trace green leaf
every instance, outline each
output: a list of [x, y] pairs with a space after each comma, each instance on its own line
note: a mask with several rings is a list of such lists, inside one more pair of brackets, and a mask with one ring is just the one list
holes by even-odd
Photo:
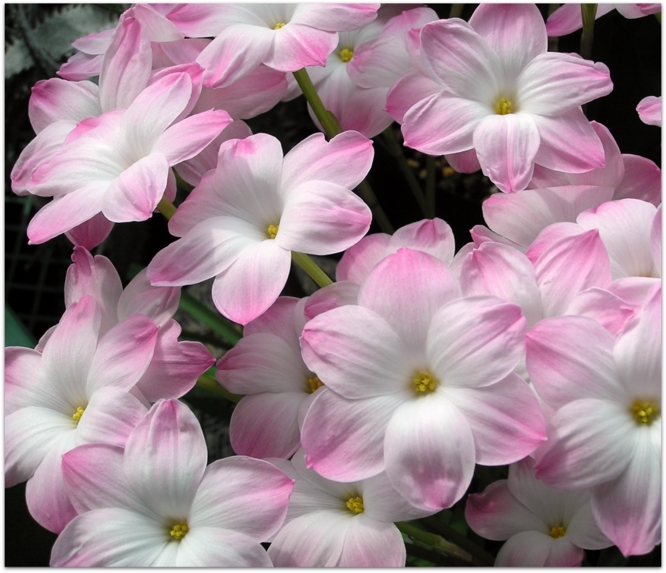
[[10, 307], [6, 305], [5, 308], [5, 346], [19, 346], [33, 348], [36, 346], [36, 342], [31, 334], [15, 314]]

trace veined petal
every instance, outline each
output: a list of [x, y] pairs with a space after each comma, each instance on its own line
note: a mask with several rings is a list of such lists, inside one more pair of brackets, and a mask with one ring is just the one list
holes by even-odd
[[120, 321], [136, 314], [142, 314], [148, 316], [159, 327], [165, 326], [177, 310], [180, 296], [180, 289], [173, 287], [153, 287], [147, 277], [145, 268], [135, 276], [117, 298], [117, 314]]
[[361, 483], [364, 506], [364, 513], [371, 519], [387, 523], [417, 519], [432, 514], [432, 511], [415, 507], [404, 498], [398, 494], [395, 488], [391, 483], [385, 472], [383, 472], [366, 480]]
[[382, 233], [376, 233], [367, 236], [351, 247], [346, 250], [336, 268], [336, 278], [338, 282], [345, 281], [352, 281], [358, 285], [362, 284], [365, 279], [378, 262], [384, 258], [389, 252], [389, 243], [392, 236]]
[[339, 560], [338, 567], [404, 567], [406, 560], [406, 549], [400, 533], [393, 523], [386, 523], [378, 522], [371, 518], [364, 512], [351, 521], [350, 525], [347, 529], [342, 552]]
[[101, 212], [90, 219], [65, 232], [65, 236], [76, 246], [82, 246], [88, 250], [92, 250], [103, 242], [109, 235], [115, 224], [108, 220]]
[[177, 548], [175, 563], [169, 556], [160, 556], [150, 565], [157, 567], [228, 567], [250, 567], [254, 568], [265, 567], [270, 567], [272, 563], [265, 549], [251, 537], [240, 532], [224, 529], [209, 527], [198, 527], [188, 533]]
[[309, 320], [324, 312], [340, 306], [351, 305], [357, 305], [358, 299], [359, 285], [351, 281], [344, 280], [336, 282], [321, 289], [310, 295], [304, 308], [305, 317]]
[[293, 72], [308, 66], [325, 66], [327, 58], [337, 46], [339, 36], [334, 32], [329, 32], [306, 25], [301, 24], [293, 20], [284, 27], [275, 31], [270, 49], [262, 61], [266, 65], [274, 69], [285, 72]]
[[404, 402], [394, 413], [387, 427], [384, 443], [386, 471], [389, 480], [402, 496], [417, 507], [435, 511], [450, 507], [463, 496], [470, 483], [473, 474], [475, 459], [473, 434], [465, 418], [456, 406], [440, 395], [433, 393]]
[[165, 517], [176, 518], [186, 518], [189, 514], [191, 505], [205, 469], [207, 453], [204, 437], [199, 423], [187, 406], [176, 400], [158, 401], [133, 431], [127, 442], [123, 464], [125, 473], [130, 484], [141, 498], [153, 511]]
[[622, 159], [624, 166], [624, 176], [620, 183], [616, 186], [614, 199], [633, 198], [640, 199], [651, 203], [657, 206], [661, 203], [661, 170], [654, 162], [649, 159], [629, 154], [623, 154]]
[[69, 406], [67, 401], [62, 398], [43, 369], [41, 353], [35, 350], [21, 347], [6, 347], [4, 357], [5, 374], [4, 411], [8, 415], [21, 408], [32, 406], [44, 407], [64, 413], [68, 411]]
[[415, 70], [404, 75], [391, 87], [387, 94], [385, 110], [400, 124], [404, 123], [404, 117], [410, 108], [419, 102], [441, 92], [442, 88], [439, 84], [419, 70]]
[[76, 82], [68, 81], [58, 78], [38, 81], [32, 89], [28, 111], [31, 124], [37, 134], [53, 123], [63, 120], [70, 120], [76, 123], [88, 117], [101, 115], [102, 111], [99, 102], [99, 88], [93, 83], [88, 81]]
[[289, 497], [292, 491], [294, 482], [280, 470], [268, 462], [243, 456], [237, 456], [217, 461], [208, 466], [193, 502], [190, 517], [191, 527], [207, 526], [231, 530], [247, 535], [258, 542], [264, 541], [277, 533], [286, 516]]
[[495, 563], [495, 567], [543, 567], [550, 554], [553, 546], [556, 540], [546, 533], [535, 531], [524, 531], [513, 536], [503, 545], [498, 554]]
[[575, 54], [569, 54], [553, 52], [545, 52], [532, 59], [522, 71], [517, 80], [517, 97], [522, 112], [547, 116], [556, 116], [581, 105], [609, 94], [613, 87], [607, 65], [586, 60]]
[[[549, 36], [554, 37], [563, 36], [571, 33], [579, 29], [583, 26], [580, 4], [564, 4], [549, 16], [546, 25], [547, 31]], [[609, 12], [614, 9], [615, 5], [611, 4], [600, 4], [597, 8], [595, 19]]]
[[290, 21], [307, 25], [318, 29], [330, 31], [353, 31], [375, 20], [380, 5], [376, 3], [365, 3], [361, 4], [325, 4], [318, 6], [311, 4], [297, 4]]
[[105, 566], [128, 567], [149, 567], [169, 541], [168, 535], [163, 524], [143, 515], [115, 507], [90, 511], [75, 518], [57, 539], [52, 550], [50, 565], [54, 567], [100, 567]]
[[511, 113], [504, 115], [494, 114], [486, 116], [474, 131], [473, 142], [483, 173], [491, 179], [501, 191], [508, 193], [524, 190], [533, 176], [534, 162], [541, 140], [536, 123], [531, 115], [524, 113]]
[[661, 205], [659, 205], [652, 224], [650, 235], [650, 245], [653, 263], [658, 274], [661, 276], [662, 272], [662, 212]]

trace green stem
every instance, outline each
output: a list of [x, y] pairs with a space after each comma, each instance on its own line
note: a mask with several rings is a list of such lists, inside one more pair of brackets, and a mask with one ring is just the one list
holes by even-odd
[[495, 561], [495, 557], [489, 553], [472, 541], [445, 523], [435, 516], [430, 516], [420, 520], [423, 525], [443, 537], [450, 540], [463, 549], [468, 551], [472, 554], [474, 559], [484, 566], [488, 566], [492, 567]]
[[175, 214], [176, 208], [170, 200], [163, 196], [157, 205], [157, 208], [164, 217], [168, 220]]
[[[306, 99], [329, 139], [334, 137], [342, 132], [343, 130], [334, 115], [330, 111], [326, 109], [317, 92], [305, 68], [293, 72], [294, 77]], [[376, 221], [382, 230], [387, 233], [393, 233], [393, 228], [385, 213], [379, 204], [376, 196], [370, 185], [365, 179], [356, 189], [357, 192], [370, 208]]]
[[438, 535], [424, 531], [413, 525], [405, 522], [399, 522], [394, 524], [401, 532], [413, 539], [424, 543], [432, 547], [436, 550], [448, 556], [454, 557], [468, 563], [473, 561], [472, 555], [454, 544], [447, 541]]
[[435, 163], [435, 157], [428, 155], [427, 154], [426, 159], [427, 174], [426, 179], [426, 202], [427, 206], [426, 215], [427, 218], [434, 219], [436, 215], [435, 170], [436, 172]]
[[242, 335], [237, 329], [236, 325], [208, 307], [185, 291], [181, 291], [179, 307], [184, 311], [190, 314], [202, 323], [209, 327], [226, 341], [234, 345], [242, 338]]
[[322, 288], [334, 283], [319, 266], [306, 254], [296, 252], [292, 252], [292, 259], [302, 270], [306, 272], [318, 286]]
[[181, 178], [179, 174], [174, 170], [177, 186], [187, 192], [191, 192], [194, 188], [195, 187], [191, 185]]
[[[559, 37], [555, 36], [553, 37], [548, 37], [548, 52], [558, 52], [559, 46]], [[556, 4], [549, 4], [548, 17], [550, 17], [562, 4], [554, 3]]]
[[449, 18], [459, 18], [461, 17], [464, 6], [464, 4], [452, 4], [451, 7], [450, 11]]
[[243, 396], [231, 393], [224, 388], [214, 379], [206, 375], [201, 375], [197, 381], [196, 386], [221, 396], [234, 403], [238, 403]]
[[655, 14], [655, 16], [661, 25], [661, 12], [659, 12]]
[[393, 131], [393, 127], [389, 126], [382, 134], [388, 148], [389, 152], [396, 161], [408, 185], [424, 216], [428, 218], [426, 200], [421, 187], [415, 175], [413, 170], [408, 164], [403, 152], [403, 149]]
[[593, 34], [595, 19], [597, 8], [597, 4], [586, 4], [581, 4], [581, 9], [583, 24], [583, 28], [581, 38], [581, 43], [580, 54], [585, 60], [590, 60], [592, 54]]

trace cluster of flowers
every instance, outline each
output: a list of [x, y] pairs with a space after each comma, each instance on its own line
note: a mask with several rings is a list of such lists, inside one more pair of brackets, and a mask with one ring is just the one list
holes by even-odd
[[[78, 53], [59, 70], [62, 78], [42, 81], [33, 88], [29, 117], [37, 134], [12, 170], [13, 192], [54, 198], [33, 217], [27, 232], [33, 245], [65, 233], [75, 245], [65, 285], [66, 313], [34, 349], [6, 348], [6, 486], [27, 481], [27, 505], [37, 522], [59, 535], [51, 556], [54, 566], [403, 566], [407, 553], [397, 523], [432, 515], [464, 498], [477, 465], [510, 465], [509, 477], [468, 498], [465, 519], [481, 537], [507, 541], [497, 557], [496, 565], [578, 565], [587, 550], [617, 545], [625, 555], [647, 553], [661, 540], [661, 171], [650, 159], [622, 154], [607, 128], [586, 119], [580, 106], [613, 90], [607, 66], [570, 54], [547, 52], [547, 28], [536, 5], [480, 5], [470, 20], [440, 19], [430, 8], [367, 4], [235, 4], [137, 5], [123, 13], [116, 28], [77, 40]], [[373, 214], [353, 191], [372, 168], [374, 137], [396, 120], [401, 124], [406, 147], [442, 156], [459, 172], [482, 170], [500, 190], [482, 205], [488, 227], [473, 227], [473, 241], [456, 251], [450, 226], [436, 217], [366, 237]], [[207, 465], [204, 435], [193, 413], [179, 400], [216, 361], [201, 342], [179, 342], [180, 327], [173, 319], [182, 286], [213, 278], [214, 306], [227, 318], [244, 325], [244, 338], [216, 362], [218, 384], [242, 396], [229, 427], [235, 455]], [[304, 69], [342, 129], [334, 138], [313, 134], [284, 155], [277, 138], [251, 132], [243, 121], [301, 93], [293, 73]], [[173, 242], [124, 288], [110, 260], [89, 253], [107, 237], [114, 223], [147, 220], [157, 208], [168, 215]], [[345, 251], [332, 282], [304, 300], [280, 296], [294, 260]], [[174, 171], [195, 188], [173, 214], [168, 211], [177, 189]], [[646, 122], [660, 124], [660, 100], [638, 106]], [[552, 15], [574, 29], [580, 10]]]

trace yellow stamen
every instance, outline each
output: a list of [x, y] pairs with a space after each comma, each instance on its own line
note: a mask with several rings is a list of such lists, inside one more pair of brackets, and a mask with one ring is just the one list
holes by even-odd
[[501, 97], [495, 107], [496, 113], [500, 115], [504, 115], [512, 113], [512, 102], [503, 97]]
[[340, 58], [343, 62], [347, 63], [352, 60], [353, 56], [354, 56], [354, 52], [352, 49], [344, 48], [338, 53]]
[[280, 23], [276, 23], [273, 29], [276, 30], [280, 29], [286, 25], [286, 23], [282, 22], [278, 22]]
[[267, 229], [267, 233], [270, 239], [275, 239], [279, 229], [279, 226], [273, 225], [269, 225]]
[[346, 503], [346, 507], [352, 512], [356, 514], [364, 513], [364, 506], [362, 497], [354, 497], [349, 499]]
[[187, 524], [175, 524], [170, 532], [170, 536], [179, 541], [186, 535], [189, 530]]
[[635, 421], [639, 424], [649, 425], [660, 416], [660, 410], [658, 404], [654, 401], [636, 399], [631, 406], [630, 411]]
[[72, 415], [72, 419], [78, 424], [86, 408], [78, 406], [74, 414]]
[[419, 371], [413, 379], [413, 383], [415, 392], [420, 393], [432, 392], [436, 389], [437, 385], [437, 380], [428, 372]]
[[554, 525], [556, 526], [553, 526], [550, 532], [551, 538], [552, 536], [555, 540], [556, 539], [563, 537], [566, 533], [566, 529], [562, 526], [558, 525]]
[[324, 385], [321, 381], [316, 375], [315, 377], [311, 378], [308, 379], [309, 391], [309, 393], [313, 393], [319, 388]]

